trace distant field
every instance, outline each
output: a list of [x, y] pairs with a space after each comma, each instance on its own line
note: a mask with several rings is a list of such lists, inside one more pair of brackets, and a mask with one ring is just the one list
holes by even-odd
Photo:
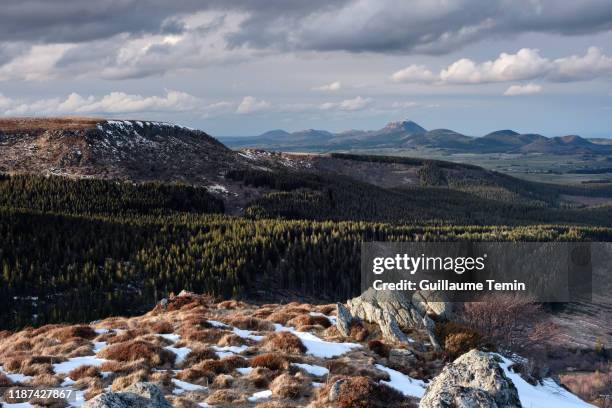
[[561, 184], [580, 184], [592, 182], [612, 182], [612, 172], [606, 172], [598, 174], [580, 174], [574, 172], [598, 169], [609, 169], [612, 165], [612, 157], [583, 155], [508, 154], [503, 153], [481, 154], [470, 154], [460, 153], [454, 154], [435, 149], [378, 149], [376, 150], [354, 150], [350, 153], [375, 154], [427, 158], [471, 164], [497, 171], [531, 181]]

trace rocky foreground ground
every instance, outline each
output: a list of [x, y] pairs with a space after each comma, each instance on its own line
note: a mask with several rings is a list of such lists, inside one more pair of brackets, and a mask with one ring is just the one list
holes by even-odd
[[549, 378], [528, 382], [516, 373], [517, 362], [494, 353], [472, 350], [450, 362], [447, 354], [434, 344], [426, 324], [419, 328], [397, 331], [403, 319], [417, 319], [418, 309], [406, 304], [410, 313], [390, 317], [382, 305], [361, 298], [342, 305], [283, 304], [253, 305], [237, 301], [216, 302], [207, 296], [183, 293], [163, 301], [147, 314], [133, 318], [114, 317], [84, 325], [51, 325], [15, 332], [0, 332], [0, 386], [6, 390], [24, 386], [51, 387], [74, 390], [71, 399], [8, 401], [2, 404], [7, 407], [51, 406], [56, 407], [284, 407], [553, 407], [591, 407]]

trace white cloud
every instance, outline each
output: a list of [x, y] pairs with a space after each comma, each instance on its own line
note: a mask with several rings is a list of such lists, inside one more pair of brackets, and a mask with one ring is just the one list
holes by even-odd
[[373, 101], [369, 98], [362, 98], [360, 95], [352, 99], [347, 99], [340, 102], [330, 102], [324, 103], [319, 106], [321, 110], [330, 110], [351, 111], [355, 111], [365, 109]]
[[396, 72], [391, 75], [391, 79], [396, 82], [432, 82], [437, 80], [435, 74], [422, 65], [416, 65], [414, 64]]
[[235, 113], [242, 114], [246, 114], [259, 112], [268, 110], [271, 108], [271, 104], [267, 101], [258, 99], [252, 96], [245, 96], [237, 108]]
[[510, 96], [525, 95], [534, 94], [538, 93], [542, 91], [542, 86], [537, 84], [529, 83], [525, 85], [513, 85], [507, 88], [503, 95]]
[[393, 102], [390, 106], [394, 109], [405, 109], [419, 106], [419, 103], [412, 101], [405, 101], [403, 102]]
[[317, 87], [312, 88], [313, 91], [329, 91], [334, 92], [340, 90], [342, 86], [340, 81], [336, 81], [331, 83]]
[[112, 92], [101, 97], [89, 96], [85, 97], [77, 93], [72, 93], [65, 98], [53, 98], [30, 101], [13, 99], [0, 94], [0, 115], [65, 115], [104, 114], [144, 113], [159, 112], [191, 112], [200, 113], [206, 117], [230, 113], [234, 105], [229, 102], [219, 102], [207, 104], [201, 99], [187, 93], [173, 90], [167, 90], [164, 96], [146, 96], [116, 92]]
[[461, 84], [475, 84], [529, 80], [538, 78], [553, 81], [576, 81], [596, 79], [600, 77], [612, 75], [612, 58], [606, 56], [596, 47], [590, 47], [584, 56], [572, 56], [551, 60], [540, 56], [539, 50], [525, 48], [521, 49], [515, 54], [501, 53], [497, 59], [479, 63], [467, 58], [460, 59], [441, 70], [438, 74], [434, 74], [425, 67], [414, 65], [409, 66], [392, 74], [391, 78], [396, 82], [417, 83]]

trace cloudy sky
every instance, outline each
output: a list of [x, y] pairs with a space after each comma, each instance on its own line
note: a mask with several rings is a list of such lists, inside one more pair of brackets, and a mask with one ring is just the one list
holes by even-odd
[[277, 128], [292, 130], [318, 128], [336, 131], [351, 129], [377, 129], [392, 120], [411, 119], [428, 128], [446, 127], [474, 136], [504, 128], [554, 135], [612, 136], [612, 2], [608, 0], [162, 0], [2, 0], [0, 11], [0, 116], [76, 115], [173, 121], [196, 127], [215, 135], [250, 135]]

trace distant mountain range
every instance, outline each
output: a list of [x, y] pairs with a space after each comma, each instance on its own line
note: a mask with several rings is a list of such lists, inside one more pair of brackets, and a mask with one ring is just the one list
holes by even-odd
[[488, 153], [532, 153], [555, 154], [612, 154], [612, 145], [608, 139], [588, 139], [575, 135], [549, 138], [539, 134], [523, 134], [510, 130], [497, 130], [481, 137], [467, 136], [449, 129], [438, 129], [428, 130], [412, 121], [391, 122], [380, 130], [352, 130], [336, 133], [321, 130], [311, 129], [289, 133], [283, 130], [272, 130], [258, 136], [240, 137], [220, 137], [225, 144], [233, 148], [249, 147], [290, 151], [328, 151], [352, 149], [409, 148], [435, 148], [455, 152]]

